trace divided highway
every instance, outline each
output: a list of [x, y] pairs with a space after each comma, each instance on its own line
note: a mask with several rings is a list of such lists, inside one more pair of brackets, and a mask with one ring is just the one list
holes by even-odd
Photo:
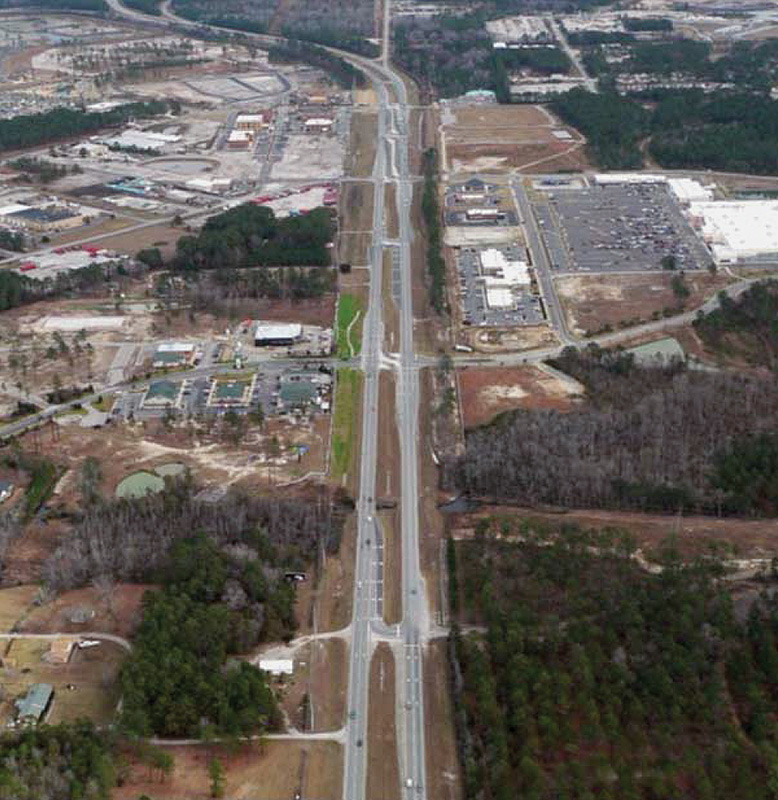
[[[391, 7], [385, 0], [383, 21], [384, 39], [382, 56], [377, 62], [327, 47], [357, 67], [370, 79], [378, 97], [378, 139], [373, 173], [374, 207], [369, 305], [364, 324], [361, 366], [364, 374], [364, 387], [356, 565], [347, 702], [348, 715], [345, 741], [344, 800], [363, 800], [366, 796], [370, 665], [377, 641], [387, 641], [393, 645], [396, 663], [398, 708], [397, 731], [403, 798], [425, 800], [426, 788], [422, 649], [429, 633], [429, 615], [419, 556], [418, 492], [418, 450], [419, 366], [414, 352], [411, 257], [410, 247], [413, 236], [410, 216], [413, 180], [409, 173], [409, 112], [406, 85], [389, 64], [388, 47]], [[383, 539], [375, 514], [380, 368], [388, 363], [397, 365], [397, 411], [402, 463], [402, 590], [403, 624], [391, 629], [383, 622]], [[399, 248], [400, 294], [400, 358], [387, 358], [383, 351], [384, 341], [382, 279], [384, 251], [388, 245]], [[147, 25], [196, 29], [206, 27], [175, 16], [168, 1], [162, 4], [162, 18], [150, 17], [128, 9], [118, 0], [107, 0], [113, 12]], [[385, 185], [394, 182], [399, 224], [399, 242], [387, 242], [385, 218]], [[271, 44], [279, 37], [244, 33], [258, 43]]]

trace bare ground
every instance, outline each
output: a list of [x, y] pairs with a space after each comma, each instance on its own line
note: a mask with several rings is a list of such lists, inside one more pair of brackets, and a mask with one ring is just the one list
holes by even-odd
[[277, 800], [294, 797], [295, 792], [302, 789], [303, 796], [324, 800], [342, 800], [342, 746], [333, 742], [313, 742], [269, 741], [264, 744], [242, 745], [236, 753], [217, 746], [170, 747], [166, 749], [176, 760], [171, 778], [162, 782], [130, 756], [130, 778], [123, 786], [114, 790], [114, 800], [135, 800], [145, 794], [158, 800], [207, 800], [211, 797], [208, 764], [215, 757], [223, 763], [225, 778], [225, 796], [231, 800]]
[[511, 368], [479, 368], [469, 367], [459, 370], [459, 386], [465, 427], [469, 429], [490, 423], [495, 417], [501, 413], [519, 408], [534, 409], [552, 408], [564, 411], [570, 410], [575, 403], [575, 398], [579, 393], [573, 386], [535, 366], [524, 366]]
[[[678, 301], [673, 292], [671, 284], [674, 275], [659, 270], [656, 274], [576, 276], [566, 276], [556, 279], [556, 288], [565, 311], [568, 324], [573, 332], [580, 335], [594, 334], [608, 325], [614, 328], [651, 320], [654, 313], [661, 314], [665, 308], [678, 308]], [[695, 272], [685, 274], [684, 281], [691, 293], [683, 303], [686, 310], [698, 307], [722, 288], [732, 282], [732, 278], [722, 273]]]
[[383, 800], [400, 800], [400, 781], [395, 723], [395, 666], [392, 652], [386, 643], [380, 643], [377, 648], [371, 664], [370, 677], [370, 697], [368, 727], [368, 759], [366, 796]]

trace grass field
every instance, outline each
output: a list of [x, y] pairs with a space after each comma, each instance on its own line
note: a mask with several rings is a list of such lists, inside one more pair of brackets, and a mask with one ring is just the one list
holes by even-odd
[[345, 359], [358, 355], [361, 349], [361, 340], [363, 313], [362, 301], [358, 296], [346, 293], [340, 295], [337, 311], [337, 349], [338, 357]]
[[341, 482], [351, 471], [356, 449], [355, 445], [358, 437], [359, 402], [362, 384], [362, 374], [357, 370], [345, 368], [338, 370], [335, 394], [333, 423], [332, 428], [331, 465], [330, 471], [332, 479]]

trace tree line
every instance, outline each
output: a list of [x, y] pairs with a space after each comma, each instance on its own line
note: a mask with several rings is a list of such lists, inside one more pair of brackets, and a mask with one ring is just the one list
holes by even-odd
[[366, 79], [362, 72], [344, 59], [315, 44], [297, 39], [268, 47], [268, 58], [270, 63], [304, 63], [320, 69], [326, 73], [343, 88], [350, 89], [354, 87], [362, 87], [366, 85]]
[[0, 151], [35, 147], [63, 139], [87, 135], [104, 128], [122, 125], [131, 119], [141, 119], [160, 115], [179, 108], [177, 103], [153, 100], [153, 101], [129, 103], [105, 112], [92, 112], [76, 110], [68, 108], [58, 108], [44, 113], [23, 115], [0, 120]]
[[459, 620], [486, 625], [486, 633], [466, 635], [453, 626], [450, 649], [459, 748], [467, 800], [587, 798], [657, 800], [673, 797], [707, 800], [719, 797], [773, 798], [778, 769], [776, 711], [778, 603], [772, 590], [755, 603], [747, 624], [738, 623], [730, 597], [719, 581], [723, 568], [713, 557], [684, 565], [667, 545], [657, 575], [646, 571], [635, 561], [635, 544], [620, 531], [584, 531], [572, 526], [540, 531], [530, 523], [481, 521], [476, 530], [476, 540], [457, 543], [455, 561], [462, 609]]
[[422, 211], [427, 241], [426, 257], [429, 282], [429, 291], [430, 303], [438, 314], [444, 313], [447, 306], [445, 289], [446, 279], [446, 267], [442, 249], [442, 231], [439, 198], [437, 151], [429, 148], [423, 154], [424, 188], [422, 198]]
[[[641, 367], [631, 354], [588, 346], [583, 352], [569, 347], [551, 364], [579, 380], [586, 388], [586, 401], [568, 414], [554, 410], [520, 410], [501, 416], [492, 425], [467, 433], [465, 454], [443, 463], [443, 481], [447, 488], [506, 502], [530, 506], [593, 507], [704, 513], [773, 514], [778, 500], [778, 474], [757, 438], [778, 428], [778, 384], [772, 379], [687, 369], [681, 360]], [[744, 493], [739, 473], [756, 469], [762, 470], [758, 492]]]
[[247, 203], [209, 218], [197, 235], [180, 237], [172, 263], [174, 269], [188, 271], [243, 268], [261, 266], [328, 266], [330, 262], [330, 244], [334, 234], [334, 220], [330, 210], [322, 207], [296, 217], [276, 218], [272, 210], [264, 206]]

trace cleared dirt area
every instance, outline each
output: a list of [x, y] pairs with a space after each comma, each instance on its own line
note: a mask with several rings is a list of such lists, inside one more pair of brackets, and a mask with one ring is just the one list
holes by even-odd
[[463, 334], [469, 345], [479, 352], [492, 353], [520, 351], [542, 347], [553, 347], [559, 345], [559, 340], [553, 331], [546, 325], [505, 329], [477, 330], [464, 328]]
[[[339, 235], [338, 249], [340, 262], [352, 265], [352, 268], [357, 267], [364, 267], [368, 265], [369, 261], [369, 250], [372, 240], [372, 233], [364, 233], [342, 232]], [[342, 275], [340, 279], [342, 285], [347, 282]]]
[[386, 643], [382, 643], [377, 646], [371, 665], [370, 676], [370, 697], [368, 727], [368, 759], [366, 796], [383, 800], [400, 800], [401, 795], [395, 719], [395, 665], [392, 652]]
[[126, 233], [119, 233], [115, 236], [108, 237], [100, 241], [101, 246], [123, 253], [134, 255], [144, 248], [158, 247], [164, 258], [170, 258], [175, 252], [177, 240], [186, 233], [184, 229], [161, 223], [158, 225], [150, 226]]
[[427, 648], [424, 657], [424, 693], [426, 719], [435, 721], [433, 725], [426, 725], [426, 749], [428, 797], [438, 800], [460, 800], [463, 796], [460, 778], [459, 758], [457, 754], [447, 650], [447, 643], [444, 639], [432, 642]]
[[[615, 329], [648, 321], [663, 314], [664, 309], [678, 309], [679, 301], [672, 288], [673, 274], [662, 271], [655, 274], [643, 274], [635, 275], [621, 274], [586, 276], [568, 276], [557, 278], [555, 282], [558, 295], [562, 303], [571, 332], [584, 336], [600, 332], [608, 326]], [[712, 275], [708, 272], [685, 273], [683, 280], [690, 293], [684, 301], [684, 310], [689, 310], [699, 306], [733, 280], [730, 276], [720, 273]]]
[[469, 429], [490, 423], [498, 414], [519, 408], [570, 410], [583, 390], [574, 380], [563, 378], [535, 366], [523, 366], [512, 368], [478, 368], [468, 367], [458, 371], [462, 411], [465, 427]]
[[271, 741], [240, 746], [237, 752], [231, 752], [227, 748], [214, 746], [172, 747], [166, 749], [175, 761], [172, 775], [163, 782], [130, 756], [130, 776], [123, 786], [113, 790], [114, 800], [135, 800], [144, 794], [157, 800], [207, 800], [211, 797], [208, 764], [214, 758], [218, 758], [224, 767], [225, 783], [224, 796], [230, 800], [285, 800], [301, 790], [302, 796], [325, 800], [340, 800], [342, 793], [342, 747], [334, 742]]
[[346, 643], [340, 639], [316, 640], [297, 650], [294, 659], [294, 672], [291, 678], [287, 678], [276, 690], [282, 699], [282, 706], [289, 720], [294, 727], [302, 731], [325, 732], [339, 729], [344, 723], [348, 669]]
[[[323, 327], [332, 327], [334, 318], [337, 299], [335, 294], [331, 293], [319, 298], [295, 301], [289, 300], [256, 300], [256, 311], [258, 318], [267, 321], [274, 321], [295, 322], [305, 325], [313, 325]], [[225, 320], [226, 325], [230, 323]]]
[[523, 105], [509, 106], [478, 105], [457, 108], [442, 127], [443, 150], [446, 155], [446, 167], [455, 171], [473, 172], [496, 169], [528, 170], [534, 172], [569, 170], [581, 170], [589, 165], [583, 149], [584, 139], [573, 129], [565, 126], [543, 108]]

